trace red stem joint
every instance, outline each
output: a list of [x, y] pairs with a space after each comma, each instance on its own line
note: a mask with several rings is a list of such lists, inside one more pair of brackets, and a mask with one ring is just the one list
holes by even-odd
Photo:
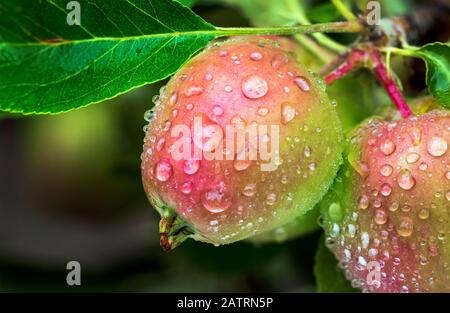
[[[412, 115], [412, 113], [396, 83], [388, 74], [386, 67], [380, 56], [379, 52], [375, 49], [371, 49], [367, 51], [357, 49], [353, 49], [348, 55], [345, 61], [339, 66], [324, 78], [326, 83], [330, 85], [335, 81], [341, 78], [352, 71], [359, 68], [369, 66], [381, 83], [395, 105], [401, 114], [403, 118], [407, 118]], [[370, 62], [366, 61], [370, 60]]]

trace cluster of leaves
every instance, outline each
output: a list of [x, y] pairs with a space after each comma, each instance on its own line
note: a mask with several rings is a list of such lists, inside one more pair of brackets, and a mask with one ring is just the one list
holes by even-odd
[[[11, 113], [26, 114], [57, 114], [113, 98], [140, 86], [163, 80], [174, 73], [195, 54], [212, 40], [222, 36], [242, 35], [240, 29], [216, 27], [195, 14], [190, 8], [194, 0], [150, 0], [146, 1], [130, 0], [105, 0], [99, 1], [79, 0], [82, 10], [81, 26], [67, 25], [67, 0], [46, 0], [40, 1], [14, 0], [0, 4], [0, 118]], [[328, 22], [338, 19], [340, 14], [332, 4], [328, 3], [307, 10], [296, 0], [271, 1], [263, 0], [219, 0], [225, 5], [237, 6], [249, 19], [254, 26], [265, 27]], [[392, 50], [404, 55], [422, 58], [427, 63], [427, 84], [431, 94], [443, 105], [450, 106], [450, 46], [446, 43], [433, 43], [422, 47]], [[320, 291], [346, 291], [351, 289], [336, 267], [335, 259], [324, 247], [320, 247], [317, 254], [316, 274]], [[327, 45], [331, 50], [340, 51], [346, 48], [319, 33], [313, 35], [316, 40]], [[251, 33], [264, 35], [255, 28]], [[395, 7], [394, 12], [402, 11], [402, 7]], [[359, 6], [363, 1], [355, 1]], [[298, 37], [300, 42], [306, 39]]]

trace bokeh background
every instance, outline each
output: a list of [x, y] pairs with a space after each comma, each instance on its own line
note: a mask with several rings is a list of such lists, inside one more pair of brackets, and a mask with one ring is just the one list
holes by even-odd
[[[159, 218], [148, 202], [142, 188], [140, 173], [140, 156], [143, 138], [144, 112], [152, 107], [151, 100], [163, 83], [143, 87], [110, 101], [56, 116], [0, 116], [0, 292], [52, 291], [65, 292], [97, 291], [178, 292], [313, 292], [315, 288], [313, 270], [315, 253], [321, 234], [318, 230], [302, 237], [285, 242], [257, 245], [247, 242], [240, 242], [229, 246], [215, 247], [190, 240], [170, 253], [163, 252], [159, 245], [158, 222]], [[346, 129], [390, 101], [369, 74], [361, 72], [344, 80], [330, 90], [330, 94], [336, 101]], [[248, 26], [250, 22], [241, 10], [224, 2], [232, 3], [238, 0], [220, 1], [200, 1], [193, 10], [217, 26]], [[420, 95], [423, 89], [423, 64], [415, 60], [393, 60], [393, 66], [412, 96]], [[80, 262], [82, 269], [82, 284], [79, 288], [66, 286], [66, 263], [73, 260]], [[408, 11], [415, 1], [393, 0], [383, 2], [384, 15], [394, 15]], [[345, 36], [336, 36], [336, 40], [344, 43], [353, 39]], [[308, 6], [318, 5], [325, 1], [306, 1]], [[322, 14], [315, 12], [316, 20]]]

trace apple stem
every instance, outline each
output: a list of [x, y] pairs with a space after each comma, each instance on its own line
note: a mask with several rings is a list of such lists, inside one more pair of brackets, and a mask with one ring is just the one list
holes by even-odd
[[373, 63], [373, 69], [377, 77], [380, 81], [390, 97], [392, 101], [399, 111], [403, 118], [407, 118], [414, 114], [411, 110], [405, 100], [395, 81], [388, 74], [387, 68], [382, 60], [378, 51], [372, 48], [370, 56]]
[[366, 56], [366, 52], [361, 50], [354, 49], [347, 56], [345, 61], [330, 73], [324, 78], [326, 84], [331, 85], [337, 80], [341, 78], [353, 70], [361, 67], [363, 62], [362, 62]]
[[[395, 81], [390, 76], [385, 65], [380, 56], [379, 52], [375, 48], [368, 47], [367, 51], [358, 49], [352, 49], [348, 54], [344, 62], [342, 63], [324, 78], [327, 85], [331, 85], [337, 80], [354, 70], [363, 67], [370, 67], [383, 86], [386, 91], [403, 118], [407, 118], [413, 114], [405, 100]], [[370, 62], [366, 61], [370, 60]]]

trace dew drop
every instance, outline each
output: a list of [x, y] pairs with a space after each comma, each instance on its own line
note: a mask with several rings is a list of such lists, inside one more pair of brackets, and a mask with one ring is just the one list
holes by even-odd
[[175, 105], [178, 99], [178, 94], [177, 92], [173, 92], [170, 96], [169, 101], [170, 105]]
[[277, 198], [276, 194], [272, 193], [271, 193], [267, 196], [266, 201], [266, 203], [269, 205], [274, 205], [276, 202]]
[[363, 177], [367, 177], [369, 174], [369, 166], [367, 163], [363, 162], [359, 162], [355, 163], [351, 163], [351, 164], [356, 171], [357, 171], [359, 175]]
[[233, 166], [236, 171], [243, 171], [247, 169], [248, 169], [251, 164], [251, 160], [241, 160], [235, 159], [233, 163]]
[[414, 145], [416, 146], [420, 144], [421, 142], [421, 131], [420, 129], [416, 127], [411, 127], [413, 128], [408, 129], [408, 134], [410, 137], [413, 144]]
[[401, 217], [399, 223], [399, 225], [397, 229], [398, 234], [403, 237], [410, 237], [413, 232], [413, 221], [411, 218], [407, 217]]
[[205, 76], [205, 80], [207, 81], [211, 81], [213, 79], [213, 75], [211, 73], [207, 73]]
[[145, 121], [150, 122], [153, 118], [154, 114], [153, 110], [150, 109], [150, 110], [145, 111], [144, 116]]
[[412, 164], [418, 161], [420, 157], [420, 155], [416, 153], [412, 152], [414, 153], [409, 153], [406, 157], [406, 161], [410, 164]]
[[356, 232], [356, 228], [355, 225], [351, 224], [347, 224], [349, 225], [347, 226], [350, 237], [354, 238], [352, 237], [354, 237]]
[[310, 85], [308, 81], [305, 77], [301, 76], [294, 78], [294, 82], [302, 91], [306, 92], [310, 90]]
[[305, 147], [303, 153], [304, 151], [304, 156], [308, 158], [311, 156], [311, 151], [310, 147], [307, 146]]
[[219, 56], [222, 57], [224, 57], [228, 55], [228, 51], [224, 50], [222, 50], [219, 52]]
[[223, 108], [221, 106], [217, 105], [215, 105], [212, 109], [212, 113], [216, 116], [221, 116], [224, 112]]
[[411, 206], [410, 206], [407, 204], [406, 204], [402, 206], [401, 210], [406, 213], [411, 211]]
[[193, 183], [189, 181], [184, 183], [183, 183], [181, 187], [181, 192], [185, 194], [190, 194], [192, 191], [193, 187]]
[[241, 117], [239, 115], [235, 115], [231, 118], [230, 123], [237, 129], [244, 129], [246, 125], [246, 121]]
[[375, 212], [374, 220], [376, 224], [381, 225], [385, 224], [387, 221], [387, 215], [385, 211], [380, 209], [377, 209]]
[[331, 220], [334, 221], [338, 222], [339, 221], [342, 219], [342, 209], [339, 203], [333, 203], [329, 206], [328, 211], [328, 213], [330, 217]]
[[171, 165], [168, 161], [164, 160], [162, 160], [156, 164], [155, 170], [155, 174], [157, 179], [162, 182], [165, 182], [169, 180], [173, 173], [173, 170]]
[[230, 93], [234, 90], [233, 89], [230, 85], [227, 85], [224, 87], [224, 91], [228, 93]]
[[308, 167], [310, 171], [315, 171], [316, 168], [316, 164], [313, 162], [309, 164]]
[[391, 194], [392, 190], [391, 186], [387, 183], [386, 183], [382, 185], [380, 191], [382, 195], [387, 197], [388, 196]]
[[260, 76], [254, 75], [246, 78], [242, 81], [241, 88], [244, 95], [248, 98], [253, 99], [257, 99], [262, 97], [266, 95], [268, 91], [268, 85], [266, 81], [262, 78]]
[[162, 129], [166, 132], [169, 131], [171, 127], [171, 123], [170, 121], [166, 121], [165, 124], [164, 128]]
[[254, 196], [256, 192], [256, 184], [249, 184], [245, 186], [242, 192], [244, 196], [250, 197]]
[[204, 208], [209, 211], [213, 213], [220, 213], [228, 209], [232, 205], [231, 197], [223, 188], [219, 187], [219, 188], [210, 189], [202, 193], [201, 198], [201, 202]]
[[367, 209], [369, 206], [369, 197], [365, 195], [363, 195], [359, 198], [358, 203], [359, 210], [360, 209], [364, 210]]
[[391, 166], [387, 164], [386, 164], [382, 166], [380, 170], [380, 174], [385, 177], [389, 177], [392, 174], [393, 170], [392, 166]]
[[183, 166], [183, 172], [188, 175], [192, 175], [196, 173], [199, 170], [200, 166], [200, 162], [199, 160], [191, 159], [189, 160], [184, 161]]
[[370, 237], [368, 233], [367, 232], [363, 232], [361, 235], [361, 240], [363, 248], [367, 248], [369, 244], [370, 240]]
[[427, 148], [427, 149], [430, 155], [437, 157], [444, 155], [447, 151], [448, 149], [448, 145], [446, 140], [440, 137], [435, 136], [434, 135], [428, 143]]
[[289, 122], [295, 118], [296, 112], [295, 108], [288, 104], [289, 103], [285, 103], [283, 104], [282, 105], [282, 122], [285, 124], [289, 123]]
[[395, 201], [394, 202], [393, 201], [389, 207], [389, 209], [392, 213], [393, 212], [397, 211], [399, 207], [399, 203]]
[[185, 108], [190, 111], [191, 110], [193, 109], [194, 105], [191, 103], [187, 103], [189, 104], [186, 104]]
[[449, 180], [450, 180], [450, 171], [447, 171], [445, 175], [446, 179]]
[[155, 105], [156, 106], [160, 105], [161, 104], [161, 100], [160, 95], [155, 95], [152, 97], [152, 101]]
[[153, 154], [153, 149], [151, 148], [149, 148], [146, 150], [146, 154], [149, 156]]
[[204, 92], [204, 88], [200, 86], [191, 86], [185, 91], [185, 95], [188, 97], [194, 96], [195, 95], [199, 95], [203, 93]]
[[[377, 198], [376, 198], [373, 203], [373, 206], [376, 208], [380, 208], [382, 204], [381, 200]], [[378, 193], [378, 191], [376, 191], [376, 196]]]
[[262, 54], [259, 52], [252, 52], [250, 55], [250, 59], [254, 61], [258, 61], [262, 59]]
[[269, 110], [267, 107], [263, 106], [262, 106], [258, 108], [257, 113], [258, 115], [262, 116], [266, 116], [268, 114]]
[[419, 210], [418, 215], [419, 219], [423, 220], [428, 219], [428, 218], [430, 214], [429, 210], [427, 208], [423, 208]]
[[380, 145], [380, 150], [381, 150], [383, 154], [387, 156], [392, 154], [395, 151], [396, 147], [394, 143], [391, 140], [387, 139]]
[[161, 151], [163, 148], [165, 144], [165, 140], [164, 138], [160, 138], [157, 143], [156, 145], [156, 149], [157, 151]]
[[400, 171], [397, 177], [397, 180], [399, 187], [405, 190], [409, 190], [413, 188], [414, 187], [416, 182], [410, 171], [406, 169], [404, 169]]
[[376, 143], [376, 139], [374, 138], [370, 138], [368, 141], [369, 146], [374, 146]]

